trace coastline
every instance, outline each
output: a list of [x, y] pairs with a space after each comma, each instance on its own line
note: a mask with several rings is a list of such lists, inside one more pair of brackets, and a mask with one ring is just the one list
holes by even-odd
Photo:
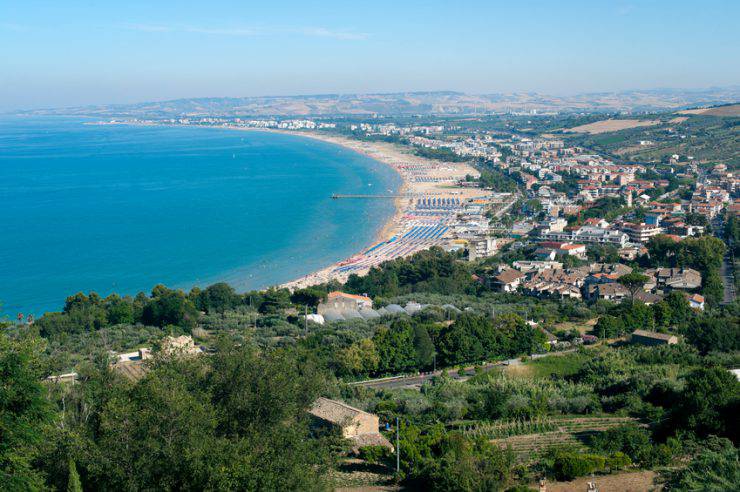
[[[327, 135], [314, 132], [305, 132], [262, 129], [253, 129], [260, 131], [267, 131], [306, 137], [337, 145], [362, 154], [392, 168], [401, 178], [401, 185], [394, 200], [395, 212], [376, 234], [374, 243], [348, 258], [294, 280], [278, 285], [292, 290], [336, 280], [344, 283], [352, 272], [363, 276], [372, 267], [395, 258], [408, 256], [418, 251], [442, 244], [448, 238], [444, 233], [430, 239], [411, 240], [413, 247], [386, 255], [379, 252], [371, 255], [370, 251], [389, 243], [394, 239], [421, 225], [416, 213], [419, 200], [429, 196], [459, 200], [461, 205], [467, 199], [481, 195], [481, 190], [457, 187], [456, 183], [467, 175], [478, 176], [479, 172], [468, 163], [437, 161], [412, 154], [399, 145], [385, 142], [372, 142], [357, 140], [337, 135]], [[441, 213], [445, 217], [440, 220], [437, 216], [431, 216], [426, 227], [432, 228], [437, 220], [446, 224], [459, 207], [450, 207], [447, 214]], [[361, 268], [340, 270], [355, 262]]]
[[[246, 127], [233, 125], [201, 126], [208, 128], [275, 133], [315, 139], [359, 153], [393, 169], [401, 177], [401, 184], [394, 199], [395, 212], [375, 234], [373, 242], [351, 256], [290, 281], [278, 284], [277, 287], [293, 290], [336, 280], [344, 283], [351, 274], [363, 275], [373, 267], [387, 261], [447, 243], [450, 239], [449, 227], [464, 203], [485, 193], [481, 189], [460, 187], [456, 184], [467, 175], [478, 176], [479, 172], [466, 162], [444, 162], [417, 156], [398, 144], [357, 140], [339, 135], [331, 135], [310, 131], [297, 131]], [[87, 124], [151, 126], [184, 126], [144, 122], [99, 122]], [[431, 206], [423, 201], [445, 202], [445, 205]]]

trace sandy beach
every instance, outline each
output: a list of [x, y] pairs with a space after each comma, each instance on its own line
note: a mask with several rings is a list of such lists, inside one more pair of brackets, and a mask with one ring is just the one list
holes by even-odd
[[361, 275], [382, 262], [410, 255], [418, 251], [442, 244], [449, 238], [447, 225], [454, 219], [456, 211], [467, 201], [482, 194], [481, 189], [460, 187], [456, 184], [467, 175], [478, 176], [478, 171], [467, 163], [435, 161], [414, 155], [409, 148], [386, 142], [367, 142], [336, 135], [329, 135], [312, 132], [280, 132], [317, 139], [361, 153], [394, 169], [402, 177], [402, 184], [395, 201], [396, 212], [377, 234], [374, 243], [351, 257], [300, 278], [280, 285], [292, 289], [301, 288], [334, 280], [344, 282], [352, 273]]

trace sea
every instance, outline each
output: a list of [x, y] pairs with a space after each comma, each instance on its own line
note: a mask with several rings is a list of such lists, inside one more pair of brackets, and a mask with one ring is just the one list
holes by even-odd
[[149, 291], [157, 284], [184, 289], [226, 281], [239, 291], [263, 288], [295, 279], [367, 248], [395, 210], [391, 199], [331, 199], [332, 194], [379, 194], [398, 191], [402, 180], [390, 167], [346, 148], [305, 137], [267, 132], [204, 127], [100, 125], [84, 118], [0, 116], [0, 317], [15, 318], [19, 313], [39, 315], [62, 308], [66, 297], [77, 292], [130, 295]]

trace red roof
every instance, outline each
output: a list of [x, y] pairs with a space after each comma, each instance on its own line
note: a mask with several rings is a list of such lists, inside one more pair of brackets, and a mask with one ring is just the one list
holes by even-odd
[[346, 293], [339, 291], [333, 291], [328, 294], [328, 298], [332, 298], [341, 297], [371, 302], [370, 298], [366, 296], [357, 295]]

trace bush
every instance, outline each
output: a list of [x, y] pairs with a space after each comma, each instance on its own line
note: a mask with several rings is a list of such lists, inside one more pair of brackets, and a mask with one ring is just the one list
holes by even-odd
[[386, 462], [393, 456], [389, 448], [382, 446], [372, 445], [359, 448], [359, 457], [371, 464], [381, 464]]
[[552, 467], [552, 471], [555, 477], [560, 480], [571, 480], [578, 477], [588, 475], [595, 472], [605, 470], [607, 459], [602, 455], [580, 453], [572, 451], [573, 452], [556, 452]]

